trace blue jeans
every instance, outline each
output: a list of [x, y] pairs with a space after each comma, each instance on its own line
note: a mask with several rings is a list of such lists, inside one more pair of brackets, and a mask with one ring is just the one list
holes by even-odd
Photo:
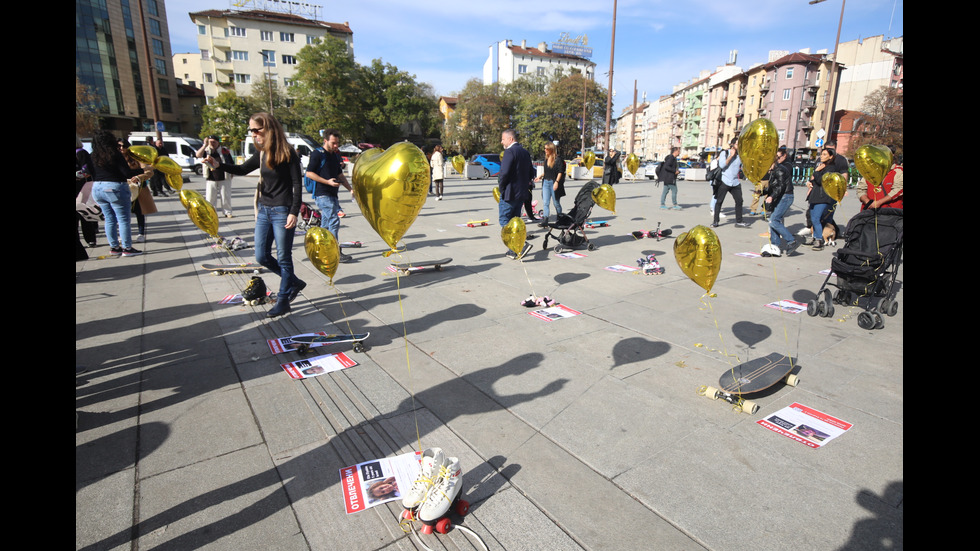
[[[292, 255], [292, 250], [295, 228], [285, 229], [289, 208], [284, 206], [272, 207], [259, 205], [255, 228], [255, 257], [257, 262], [281, 277], [279, 295], [287, 294], [290, 288], [296, 285], [299, 281], [294, 274]], [[274, 240], [278, 254], [274, 257], [271, 253], [271, 248]]]
[[341, 209], [340, 205], [339, 196], [321, 195], [315, 198], [315, 202], [321, 213], [321, 225], [326, 229], [332, 233], [339, 244], [339, 235], [340, 219], [338, 215]]
[[523, 201], [519, 199], [509, 203], [501, 199], [498, 205], [498, 209], [499, 221], [501, 228], [505, 227], [511, 218], [520, 216], [520, 213], [523, 206]]
[[780, 237], [788, 245], [794, 242], [795, 238], [784, 225], [783, 221], [786, 213], [793, 202], [794, 198], [793, 194], [784, 194], [773, 210], [769, 218], [770, 234], [770, 241], [773, 245], [780, 246]]
[[667, 184], [663, 184], [663, 188], [660, 201], [660, 206], [666, 206], [666, 199], [668, 192], [670, 192], [672, 201], [674, 206], [677, 206], [677, 184]]
[[550, 204], [553, 200], [554, 203], [556, 214], [562, 214], [562, 209], [559, 198], [555, 196], [554, 186], [555, 182], [552, 180], [542, 180], [542, 188], [543, 216], [546, 220], [550, 215]]
[[813, 235], [814, 239], [823, 239], [823, 225], [824, 225], [832, 221], [834, 212], [830, 204], [820, 203], [822, 204], [812, 204], [810, 212], [810, 217], [813, 230]]
[[132, 247], [131, 235], [130, 212], [132, 206], [131, 201], [131, 191], [127, 182], [118, 182], [96, 181], [93, 185], [92, 196], [102, 210], [105, 218], [105, 229], [110, 247], [127, 249]]

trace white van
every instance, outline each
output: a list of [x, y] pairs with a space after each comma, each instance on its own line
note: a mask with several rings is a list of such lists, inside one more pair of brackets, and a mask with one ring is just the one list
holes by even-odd
[[[185, 170], [193, 171], [200, 176], [203, 172], [202, 160], [195, 157], [196, 153], [203, 145], [203, 141], [198, 138], [181, 134], [162, 133], [162, 138], [167, 154]], [[156, 132], [141, 132], [131, 132], [128, 138], [130, 145], [145, 145], [148, 141], [152, 144], [156, 138]]]
[[[316, 142], [311, 138], [303, 134], [295, 133], [286, 133], [287, 140], [294, 148], [300, 156], [302, 170], [305, 172], [307, 166], [309, 162], [309, 158], [313, 150], [321, 146], [321, 144]], [[244, 144], [244, 156], [246, 159], [255, 154], [255, 148], [253, 135], [249, 135]]]

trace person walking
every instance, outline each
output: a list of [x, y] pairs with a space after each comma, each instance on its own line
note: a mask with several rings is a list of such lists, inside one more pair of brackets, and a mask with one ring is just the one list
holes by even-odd
[[435, 145], [430, 161], [432, 181], [435, 187], [436, 200], [441, 201], [443, 197], [443, 189], [445, 174], [445, 169], [444, 165], [445, 161], [444, 157], [442, 153], [443, 149], [441, 145]]
[[[290, 303], [307, 284], [295, 276], [292, 255], [293, 241], [302, 199], [303, 185], [300, 158], [288, 141], [281, 125], [271, 114], [261, 112], [253, 115], [249, 121], [248, 131], [254, 138], [257, 151], [241, 165], [220, 162], [212, 156], [206, 160], [214, 169], [219, 167], [227, 173], [238, 175], [246, 175], [258, 169], [260, 173], [259, 183], [256, 193], [255, 211], [256, 215], [254, 242], [256, 261], [281, 278], [276, 304], [268, 313], [269, 317], [284, 315], [290, 311]], [[274, 241], [276, 248], [276, 257], [270, 252]]]
[[[534, 176], [534, 169], [530, 154], [517, 141], [516, 131], [512, 129], [502, 131], [501, 142], [504, 148], [498, 180], [498, 187], [500, 194], [500, 200], [498, 206], [498, 220], [501, 228], [505, 227], [511, 218], [519, 216], [522, 207], [530, 195], [530, 184]], [[507, 255], [513, 258], [517, 256], [513, 251], [508, 250]]]
[[545, 155], [544, 171], [542, 175], [534, 180], [542, 182], [542, 193], [543, 211], [541, 221], [541, 226], [547, 226], [550, 214], [550, 203], [554, 203], [556, 214], [560, 216], [563, 212], [559, 199], [565, 195], [564, 184], [566, 165], [563, 159], [559, 158], [554, 143], [549, 142], [544, 145]]
[[769, 216], [770, 236], [770, 243], [767, 249], [764, 245], [763, 252], [774, 256], [788, 255], [800, 245], [793, 235], [784, 225], [784, 218], [794, 199], [794, 192], [791, 177], [793, 164], [789, 161], [785, 145], [777, 151], [776, 159], [771, 168], [768, 186], [765, 190], [764, 207], [772, 212]]
[[742, 220], [742, 214], [743, 202], [741, 184], [738, 176], [742, 163], [738, 155], [738, 138], [733, 138], [730, 142], [730, 146], [728, 150], [722, 152], [719, 159], [719, 164], [722, 168], [721, 179], [717, 187], [717, 192], [715, 196], [715, 201], [712, 227], [718, 227], [719, 214], [726, 195], [731, 194], [735, 203], [736, 227], [749, 227]]
[[660, 200], [660, 209], [667, 209], [666, 200], [668, 193], [670, 193], [674, 210], [681, 210], [677, 202], [677, 188], [676, 179], [679, 174], [676, 155], [680, 152], [680, 147], [672, 147], [671, 151], [665, 158], [660, 168], [660, 177], [663, 188]]
[[[315, 149], [311, 155], [307, 168], [306, 176], [316, 182], [313, 197], [321, 214], [323, 226], [333, 234], [339, 245], [340, 210], [339, 188], [342, 184], [349, 192], [353, 190], [342, 169], [342, 159], [339, 153], [340, 139], [339, 131], [332, 129], [328, 129], [323, 132], [323, 149]], [[341, 248], [339, 255], [339, 261], [343, 263], [350, 262], [352, 257], [343, 253]]]

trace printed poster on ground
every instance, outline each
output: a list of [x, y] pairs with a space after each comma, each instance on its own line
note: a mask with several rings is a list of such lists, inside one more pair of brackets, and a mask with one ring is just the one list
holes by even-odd
[[353, 514], [387, 502], [402, 499], [402, 493], [410, 488], [418, 474], [420, 468], [421, 452], [412, 452], [389, 458], [371, 460], [340, 469], [340, 477], [346, 514]]

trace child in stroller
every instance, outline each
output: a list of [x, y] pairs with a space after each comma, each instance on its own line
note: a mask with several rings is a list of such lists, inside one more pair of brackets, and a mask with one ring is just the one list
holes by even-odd
[[302, 202], [300, 210], [300, 215], [297, 222], [297, 229], [304, 231], [308, 230], [311, 227], [316, 227], [321, 226], [321, 213], [317, 210], [305, 202]]
[[[554, 247], [554, 252], [559, 253], [566, 249], [580, 248], [584, 245], [587, 249], [591, 251], [596, 249], [595, 245], [589, 241], [584, 231], [586, 222], [591, 214], [592, 209], [595, 204], [592, 193], [600, 184], [594, 181], [588, 181], [576, 195], [573, 208], [567, 213], [559, 214], [554, 223], [547, 223], [548, 231], [542, 245], [542, 249], [548, 249], [548, 238], [555, 238], [560, 243]], [[560, 231], [557, 236], [552, 234], [552, 229]]]
[[[851, 218], [844, 233], [845, 246], [835, 252], [831, 265], [831, 272], [818, 292], [817, 298], [808, 302], [807, 313], [811, 316], [833, 317], [834, 313], [833, 303], [844, 305], [857, 305], [860, 298], [867, 298], [865, 310], [857, 316], [858, 325], [864, 329], [874, 329], [884, 327], [882, 313], [892, 317], [898, 313], [898, 303], [895, 299], [897, 271], [900, 264], [903, 250], [903, 209], [883, 208], [866, 210]], [[836, 275], [838, 283], [829, 285], [839, 288], [833, 295], [827, 287], [832, 275]]]

